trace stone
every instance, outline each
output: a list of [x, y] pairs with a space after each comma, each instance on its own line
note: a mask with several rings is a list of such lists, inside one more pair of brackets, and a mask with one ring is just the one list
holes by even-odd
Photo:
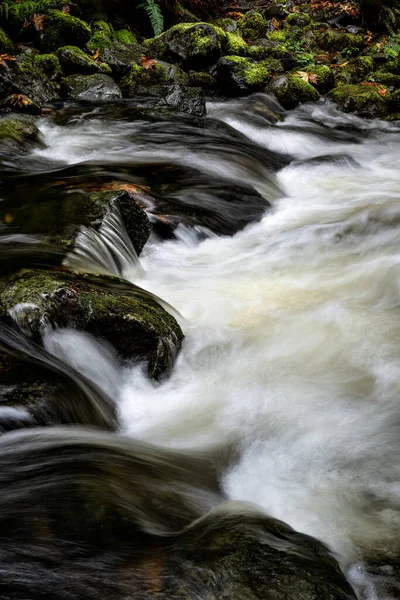
[[300, 77], [295, 75], [280, 75], [273, 78], [268, 85], [265, 92], [273, 94], [284, 108], [289, 109], [295, 108], [298, 104], [318, 100], [319, 94], [317, 90], [310, 84], [305, 81]]
[[226, 89], [231, 93], [236, 95], [245, 94], [254, 91], [261, 90], [266, 84], [268, 80], [269, 74], [268, 70], [263, 63], [256, 63], [250, 59], [236, 56], [224, 56], [218, 62], [216, 68], [221, 89]]
[[47, 77], [43, 71], [35, 61], [35, 55], [22, 55], [14, 62], [7, 62], [6, 68], [0, 68], [0, 100], [14, 94], [21, 94], [26, 96], [40, 106], [44, 105], [60, 98], [57, 88]]
[[97, 73], [106, 74], [111, 74], [111, 68], [105, 63], [97, 62], [91, 58], [82, 50], [74, 46], [64, 46], [57, 50], [56, 55], [65, 74], [68, 75], [74, 75], [79, 74], [88, 75]]
[[381, 117], [385, 116], [389, 108], [391, 100], [391, 95], [388, 91], [385, 96], [380, 95], [378, 89], [372, 86], [358, 85], [340, 85], [332, 90], [328, 96], [345, 112], [351, 112], [363, 117]]
[[201, 117], [205, 116], [206, 112], [205, 102], [203, 92], [201, 88], [189, 87], [178, 85], [167, 86], [165, 91], [165, 95], [156, 106], [161, 108], [166, 107], [174, 108], [180, 111], [194, 116]]
[[110, 76], [103, 74], [94, 74], [92, 75], [71, 75], [63, 80], [61, 86], [62, 95], [67, 98], [82, 100], [116, 100], [122, 98], [122, 93], [120, 89]]
[[58, 10], [49, 10], [46, 15], [43, 30], [41, 36], [40, 45], [43, 52], [48, 53], [54, 51], [63, 46], [71, 45], [83, 48], [91, 37], [92, 33], [90, 28], [86, 22], [76, 17]]

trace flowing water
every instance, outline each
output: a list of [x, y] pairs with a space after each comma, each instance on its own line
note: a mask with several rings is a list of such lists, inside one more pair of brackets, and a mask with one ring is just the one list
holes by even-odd
[[[89, 161], [111, 168], [134, 159], [139, 164], [175, 162], [219, 180], [221, 186], [239, 184], [253, 187], [273, 204], [263, 217], [232, 236], [219, 236], [203, 226], [177, 226], [174, 238], [162, 242], [154, 233], [138, 260], [128, 247], [121, 267], [125, 278], [162, 298], [175, 309], [186, 338], [171, 378], [159, 385], [148, 380], [141, 365], [122, 368], [106, 348], [84, 334], [59, 329], [48, 334], [45, 347], [102, 387], [106, 393], [117, 399], [122, 432], [133, 438], [174, 449], [206, 450], [218, 444], [232, 445], [240, 458], [221, 475], [227, 498], [255, 503], [266, 513], [325, 542], [337, 557], [362, 598], [385, 600], [398, 597], [399, 589], [392, 581], [389, 592], [379, 584], [391, 576], [400, 548], [400, 405], [400, 253], [400, 127], [378, 121], [366, 121], [339, 112], [329, 103], [300, 107], [275, 124], [255, 113], [248, 101], [208, 104], [208, 116], [216, 128], [225, 124], [238, 133], [234, 147], [208, 142], [199, 134], [195, 145], [188, 118], [185, 132], [178, 128], [145, 141], [145, 124], [139, 119], [129, 123], [93, 112], [71, 118], [67, 127], [43, 120], [41, 127], [48, 148], [35, 151], [32, 161], [57, 161], [57, 168]], [[278, 156], [283, 166], [274, 175], [266, 157]], [[387, 566], [370, 576], [365, 565], [379, 563]], [[87, 245], [97, 243], [87, 234]]]

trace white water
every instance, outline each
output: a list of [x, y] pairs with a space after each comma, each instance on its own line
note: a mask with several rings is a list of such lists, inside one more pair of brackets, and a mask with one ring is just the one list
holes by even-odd
[[[400, 137], [394, 126], [378, 122], [363, 122], [321, 104], [296, 111], [281, 125], [273, 128], [249, 125], [225, 107], [211, 106], [210, 113], [224, 119], [260, 145], [303, 159], [330, 154], [346, 154], [352, 158], [323, 164], [294, 162], [277, 175], [284, 194], [262, 220], [232, 238], [212, 237], [200, 243], [195, 235], [182, 227], [179, 240], [161, 244], [155, 239], [148, 243], [140, 259], [145, 274], [134, 282], [162, 297], [183, 315], [184, 346], [171, 379], [158, 387], [146, 379], [140, 367], [121, 373], [120, 412], [124, 430], [135, 437], [175, 447], [200, 446], [233, 439], [243, 451], [239, 464], [225, 476], [224, 487], [230, 498], [258, 503], [267, 513], [326, 542], [341, 558], [343, 564], [356, 560], [396, 556], [400, 531], [400, 311], [400, 233]], [[72, 163], [95, 157], [115, 159], [128, 149], [116, 132], [96, 121], [79, 128], [61, 129], [46, 125], [44, 131], [50, 148], [39, 153]], [[325, 138], [293, 128], [312, 117], [328, 124], [363, 127], [370, 134], [362, 143]], [[373, 582], [365, 592], [370, 600], [388, 598], [376, 595]], [[87, 356], [87, 373], [93, 377], [93, 356]], [[352, 567], [352, 579], [365, 582], [356, 567]], [[213, 162], [215, 172], [225, 168]], [[80, 367], [86, 372], [84, 356]]]

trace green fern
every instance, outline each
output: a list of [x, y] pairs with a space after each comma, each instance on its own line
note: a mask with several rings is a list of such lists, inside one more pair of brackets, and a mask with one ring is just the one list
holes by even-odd
[[0, 17], [4, 17], [7, 21], [11, 19], [20, 21], [27, 20], [31, 20], [34, 14], [40, 14], [47, 10], [51, 5], [51, 0], [25, 0], [21, 2], [17, 2], [12, 0], [0, 0]]
[[138, 6], [144, 9], [148, 15], [155, 37], [158, 37], [163, 31], [164, 19], [160, 8], [158, 4], [153, 0], [147, 0]]

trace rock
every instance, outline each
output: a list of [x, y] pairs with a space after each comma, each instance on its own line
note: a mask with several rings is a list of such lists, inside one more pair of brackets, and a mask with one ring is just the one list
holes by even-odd
[[23, 114], [40, 115], [41, 113], [41, 109], [39, 105], [38, 105], [25, 95], [11, 95], [6, 98], [0, 102], [0, 108], [11, 109], [16, 112], [25, 113]]
[[34, 54], [33, 59], [34, 63], [43, 71], [46, 76], [51, 81], [58, 81], [62, 78], [63, 74], [60, 63], [56, 55], [52, 54]]
[[56, 55], [65, 74], [68, 75], [82, 74], [87, 75], [98, 73], [107, 74], [111, 74], [111, 69], [106, 63], [98, 63], [85, 54], [85, 52], [77, 47], [71, 46], [64, 46], [57, 50]]
[[91, 37], [91, 30], [87, 23], [71, 15], [58, 10], [49, 10], [46, 15], [40, 43], [42, 49], [46, 54], [53, 51], [63, 46], [71, 45], [83, 48]]
[[226, 42], [226, 34], [221, 28], [205, 23], [194, 24], [192, 23], [182, 23], [175, 26], [160, 36], [150, 47], [159, 57], [198, 70], [209, 66], [218, 60], [223, 52], [224, 45]]
[[12, 281], [1, 291], [0, 299], [13, 320], [24, 334], [36, 340], [40, 339], [47, 325], [66, 326], [87, 332], [110, 343], [122, 358], [129, 361], [146, 361], [147, 371], [150, 377], [159, 380], [170, 372], [182, 342], [183, 334], [176, 320], [159, 305], [151, 295], [115, 278], [82, 275], [59, 271], [46, 272], [33, 270]]
[[286, 3], [282, 3], [278, 0], [270, 3], [267, 8], [263, 10], [263, 14], [265, 19], [271, 19], [275, 18], [276, 19], [281, 20], [285, 19], [288, 15], [288, 11], [286, 9], [284, 5]]
[[385, 116], [389, 108], [391, 100], [391, 96], [389, 92], [384, 96], [380, 95], [378, 89], [372, 86], [358, 85], [340, 85], [332, 90], [328, 95], [334, 102], [338, 104], [339, 108], [345, 112], [351, 112], [363, 117], [381, 117]]
[[40, 106], [60, 98], [56, 87], [53, 83], [49, 81], [42, 69], [36, 64], [34, 55], [23, 55], [14, 62], [7, 62], [6, 67], [0, 69], [0, 99], [15, 94], [23, 94]]
[[273, 94], [284, 108], [291, 109], [295, 108], [300, 103], [319, 100], [319, 93], [315, 88], [300, 77], [293, 75], [281, 75], [273, 78], [268, 85], [265, 92]]
[[33, 147], [43, 147], [44, 145], [40, 132], [36, 125], [29, 120], [15, 117], [7, 117], [3, 118], [0, 118], [0, 158], [9, 158], [10, 152], [21, 151], [21, 150], [25, 151]]
[[194, 87], [198, 87], [207, 90], [214, 90], [217, 86], [217, 81], [214, 77], [207, 73], [203, 72], [189, 71], [189, 85]]
[[[11, 184], [11, 189], [4, 192], [10, 195], [0, 205], [0, 218], [4, 220], [5, 215], [12, 211], [13, 220], [9, 227], [17, 228], [20, 233], [38, 234], [47, 237], [50, 241], [65, 244], [69, 247], [73, 246], [81, 225], [92, 228], [98, 231], [102, 225], [106, 217], [116, 209], [120, 214], [129, 238], [137, 254], [141, 252], [150, 235], [151, 227], [149, 220], [145, 212], [137, 206], [134, 198], [126, 191], [85, 192], [81, 190], [58, 190], [55, 193], [53, 185], [46, 187], [42, 185], [38, 193], [39, 197], [34, 196], [30, 203], [24, 202], [25, 188], [19, 189], [15, 184]], [[41, 139], [35, 126], [31, 126], [32, 134], [36, 143], [40, 143]], [[27, 186], [32, 190], [30, 194], [34, 194], [32, 185]], [[22, 123], [16, 119], [13, 119], [18, 124]], [[10, 118], [2, 121], [11, 121]]]
[[63, 96], [67, 98], [82, 100], [114, 100], [122, 98], [122, 93], [120, 89], [110, 76], [102, 74], [94, 74], [92, 75], [71, 75], [62, 81], [61, 90]]
[[188, 77], [178, 66], [169, 64], [162, 61], [154, 61], [148, 66], [140, 66], [136, 64], [132, 64], [130, 72], [121, 80], [120, 84], [123, 94], [128, 97], [136, 95], [138, 88], [171, 84], [184, 85], [188, 85]]
[[101, 50], [100, 55], [101, 60], [109, 65], [112, 71], [114, 77], [120, 78], [129, 73], [133, 62], [134, 63], [139, 64], [142, 58], [145, 53], [145, 49], [139, 44], [128, 45], [120, 41], [116, 42], [113, 42], [110, 47], [105, 47]]
[[217, 73], [221, 88], [227, 90], [235, 95], [248, 93], [248, 92], [260, 90], [264, 87], [268, 80], [269, 72], [263, 63], [258, 64], [247, 58], [235, 56], [225, 56], [219, 60], [216, 67]]
[[259, 13], [255, 11], [251, 10], [244, 15], [237, 23], [238, 29], [243, 37], [247, 41], [254, 41], [259, 38], [263, 38], [268, 32], [268, 25], [266, 21], [263, 16]]
[[241, 56], [247, 56], [248, 54], [249, 48], [247, 44], [241, 36], [237, 34], [233, 33], [226, 33], [226, 43], [224, 47], [224, 54], [228, 55]]
[[364, 44], [363, 36], [359, 34], [352, 34], [339, 30], [334, 29], [330, 30], [327, 30], [319, 34], [317, 38], [317, 44], [321, 49], [335, 51], [341, 51], [346, 50], [353, 53], [353, 55], [358, 53], [363, 48]]
[[327, 66], [323, 65], [307, 68], [307, 72], [315, 76], [317, 80], [309, 82], [322, 94], [325, 94], [330, 91], [333, 87], [335, 83], [335, 79], [331, 69]]
[[2, 28], [0, 26], [0, 54], [8, 54], [12, 52], [13, 50], [13, 45], [11, 41]]
[[311, 18], [307, 13], [299, 12], [294, 12], [296, 13], [291, 13], [287, 16], [286, 21], [288, 25], [295, 26], [303, 28], [311, 24]]
[[107, 22], [103, 21], [97, 21], [93, 23], [92, 28], [93, 35], [89, 41], [86, 46], [92, 53], [99, 51], [103, 52], [106, 47], [111, 47], [114, 35], [112, 28]]
[[164, 98], [157, 104], [157, 107], [169, 107], [174, 108], [180, 111], [194, 116], [201, 117], [205, 116], [206, 112], [206, 108], [203, 93], [201, 88], [186, 87], [179, 85], [167, 86]]

